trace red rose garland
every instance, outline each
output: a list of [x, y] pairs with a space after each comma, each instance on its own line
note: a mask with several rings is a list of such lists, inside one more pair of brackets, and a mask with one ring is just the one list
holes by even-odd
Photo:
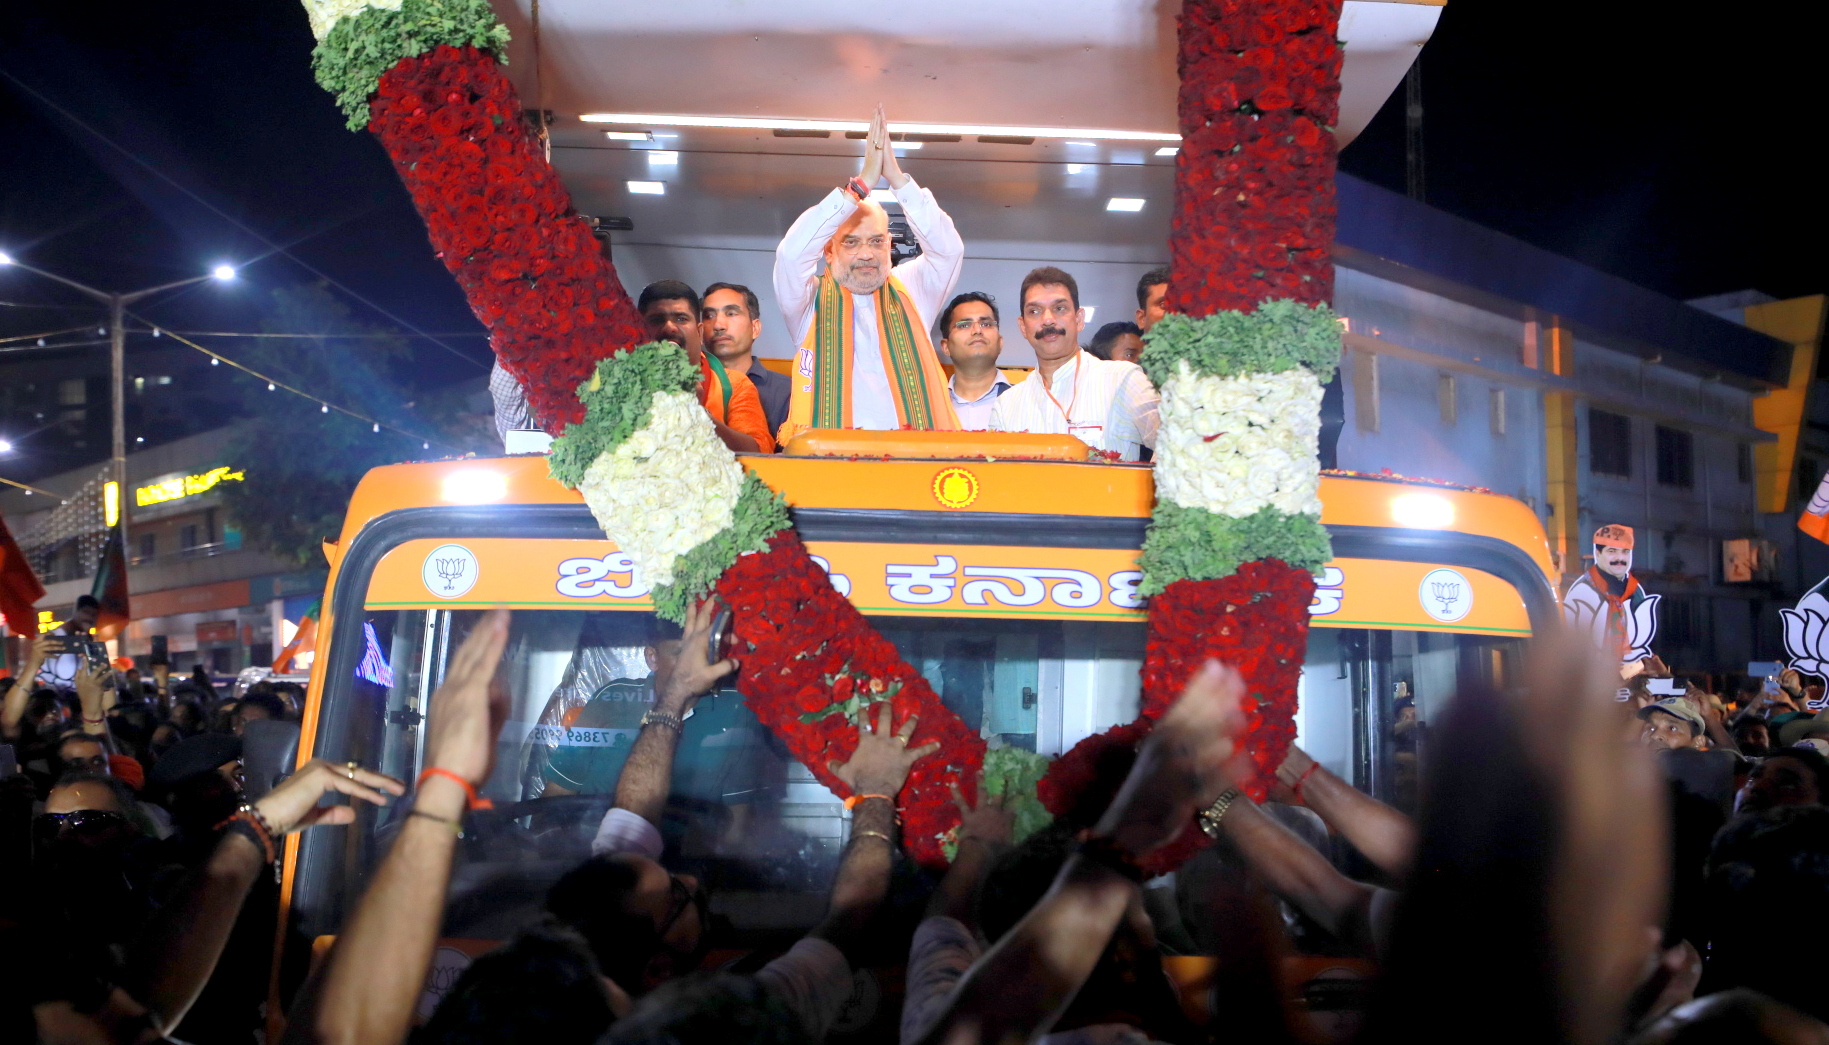
[[422, 55], [403, 59], [382, 75], [370, 107], [369, 129], [381, 141], [426, 223], [433, 247], [457, 280], [479, 320], [491, 330], [491, 343], [503, 367], [523, 385], [532, 414], [552, 433], [584, 417], [576, 392], [599, 360], [649, 339], [644, 324], [585, 222], [572, 211], [570, 197], [522, 122], [520, 103], [493, 56], [471, 47], [440, 46]]
[[916, 763], [900, 797], [904, 844], [916, 860], [929, 866], [944, 867], [943, 838], [959, 821], [950, 790], [955, 782], [973, 799], [985, 749], [984, 741], [941, 701], [926, 681], [845, 597], [836, 592], [825, 572], [808, 555], [794, 530], [784, 530], [772, 537], [768, 551], [739, 557], [718, 581], [717, 592], [732, 608], [734, 634], [752, 647], [740, 657], [739, 686], [755, 714], [823, 784], [842, 796], [849, 790], [829, 769], [828, 762], [848, 759], [856, 744], [856, 721], [833, 707], [854, 698], [863, 705], [879, 694], [892, 704], [897, 727], [911, 714], [921, 716], [912, 744], [940, 741], [940, 750]]
[[[1284, 299], [1312, 306], [1330, 301], [1333, 279], [1331, 252], [1335, 222], [1335, 143], [1341, 51], [1335, 39], [1341, 0], [1186, 0], [1179, 15], [1180, 130], [1168, 309], [1198, 318], [1226, 310], [1252, 312], [1263, 302]], [[1191, 674], [1210, 658], [1234, 665], [1247, 681], [1245, 746], [1258, 771], [1245, 790], [1261, 801], [1294, 736], [1294, 714], [1314, 581], [1309, 571], [1270, 559], [1244, 563], [1234, 574], [1215, 580], [1175, 580], [1150, 600], [1141, 717], [1131, 725], [1085, 740], [1057, 762], [1043, 782], [1044, 802], [1057, 814], [1069, 806], [1075, 782], [1099, 751], [1117, 742], [1134, 744], [1180, 694]], [[1175, 843], [1150, 857], [1151, 869], [1169, 870], [1206, 842], [1192, 824]]]
[[[443, 46], [402, 60], [383, 75], [370, 106], [370, 129], [382, 142], [428, 227], [432, 243], [486, 327], [501, 364], [522, 382], [534, 414], [553, 432], [584, 416], [576, 388], [590, 378], [597, 361], [649, 339], [644, 325], [585, 224], [572, 211], [568, 194], [521, 122], [515, 92], [492, 56], [471, 47]], [[902, 796], [905, 846], [920, 863], [944, 866], [943, 837], [959, 820], [950, 792], [954, 783], [974, 796], [985, 743], [939, 700], [928, 684], [833, 586], [791, 530], [776, 534], [767, 553], [741, 556], [719, 581], [717, 592], [733, 609], [733, 629], [755, 648], [744, 655], [738, 684], [752, 710], [825, 785], [842, 795], [848, 791], [826, 764], [848, 758], [856, 743], [856, 724], [842, 709], [819, 715], [853, 697], [880, 696], [892, 704], [897, 725], [914, 713], [922, 719], [912, 742], [941, 741], [941, 749], [915, 765]]]

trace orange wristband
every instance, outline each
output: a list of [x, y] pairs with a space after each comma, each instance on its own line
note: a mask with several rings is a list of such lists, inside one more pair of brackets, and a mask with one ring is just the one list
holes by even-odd
[[416, 784], [416, 790], [423, 785], [427, 778], [435, 776], [446, 778], [455, 782], [465, 791], [467, 803], [467, 808], [471, 810], [486, 810], [494, 808], [492, 800], [480, 796], [470, 783], [451, 771], [438, 767], [431, 767], [422, 772]]
[[895, 800], [893, 796], [877, 794], [867, 794], [863, 795], [853, 795], [845, 799], [843, 803], [847, 810], [853, 809], [859, 804], [868, 799], [880, 799], [890, 802], [894, 806]]

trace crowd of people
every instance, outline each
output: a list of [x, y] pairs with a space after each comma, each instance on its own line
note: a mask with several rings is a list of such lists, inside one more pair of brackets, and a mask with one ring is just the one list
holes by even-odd
[[[1009, 794], [960, 794], [955, 859], [942, 876], [911, 878], [899, 843], [898, 798], [910, 771], [934, 750], [884, 702], [858, 714], [856, 751], [834, 770], [853, 793], [848, 838], [823, 918], [800, 940], [770, 953], [712, 957], [713, 920], [702, 883], [666, 866], [659, 828], [683, 720], [737, 665], [707, 660], [715, 606], [694, 609], [585, 861], [556, 880], [537, 920], [474, 961], [429, 1011], [421, 1008], [460, 840], [494, 762], [507, 696], [498, 679], [510, 614], [483, 614], [459, 646], [431, 703], [416, 787], [355, 763], [309, 762], [268, 787], [243, 773], [244, 743], [297, 717], [296, 687], [260, 686], [226, 699], [206, 675], [135, 677], [85, 655], [86, 603], [59, 634], [41, 637], [5, 700], [4, 731], [19, 766], [4, 782], [6, 974], [0, 976], [0, 1041], [250, 1043], [273, 1027], [298, 1042], [809, 1043], [833, 1038], [865, 967], [900, 966], [899, 1040], [915, 1043], [1439, 1040], [1828, 1042], [1829, 765], [1818, 746], [1829, 733], [1797, 677], [1723, 701], [1656, 672], [1633, 680], [1631, 701], [1615, 700], [1618, 676], [1572, 635], [1540, 635], [1526, 681], [1511, 692], [1464, 692], [1429, 728], [1418, 816], [1373, 799], [1293, 747], [1262, 802], [1243, 792], [1251, 769], [1238, 744], [1250, 703], [1235, 672], [1209, 663], [1137, 748], [1119, 750], [1108, 781], [1046, 827], [1017, 840]], [[329, 952], [268, 1024], [278, 857], [287, 833], [356, 821], [360, 805], [407, 807]], [[1168, 877], [1144, 869], [1193, 823], [1214, 842]], [[909, 922], [888, 917], [896, 881], [924, 881], [926, 914]], [[1205, 980], [1176, 979], [1165, 955], [1208, 955]], [[1330, 973], [1302, 979], [1317, 957]]]

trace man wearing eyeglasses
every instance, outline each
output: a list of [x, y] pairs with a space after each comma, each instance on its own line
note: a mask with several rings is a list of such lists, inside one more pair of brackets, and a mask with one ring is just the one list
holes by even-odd
[[1116, 460], [1138, 461], [1143, 447], [1154, 448], [1159, 425], [1157, 392], [1136, 363], [1100, 359], [1079, 347], [1084, 320], [1074, 276], [1051, 265], [1031, 271], [1022, 282], [1019, 327], [1037, 358], [1037, 369], [1032, 376], [996, 400], [988, 427], [994, 431], [1066, 434], [1080, 439], [1095, 451]]
[[1005, 373], [995, 366], [1001, 351], [1000, 317], [993, 297], [978, 290], [956, 295], [942, 314], [936, 329], [940, 344], [955, 368], [947, 387], [962, 430], [981, 431], [988, 428], [992, 409], [998, 397], [1026, 376], [1019, 372]]
[[[964, 258], [964, 242], [929, 190], [921, 188], [899, 166], [880, 105], [868, 133], [862, 173], [834, 190], [795, 221], [777, 248], [773, 283], [791, 337], [800, 345], [793, 368], [789, 418], [777, 435], [781, 444], [807, 428], [957, 430], [960, 426], [946, 391], [946, 379], [928, 335], [931, 322], [957, 281]], [[893, 266], [888, 214], [872, 196], [879, 178], [886, 181], [921, 249], [920, 255]]]

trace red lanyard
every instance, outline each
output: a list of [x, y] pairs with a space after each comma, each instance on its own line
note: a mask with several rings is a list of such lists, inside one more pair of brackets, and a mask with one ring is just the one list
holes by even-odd
[[1078, 379], [1080, 368], [1079, 356], [1077, 353], [1074, 360], [1075, 373], [1073, 377], [1072, 394], [1067, 408], [1062, 408], [1057, 399], [1053, 394], [1048, 380], [1043, 382], [1044, 392], [1055, 406], [1062, 411], [1064, 422], [1070, 431], [1073, 426], [1071, 419], [1071, 410], [1077, 403], [1077, 395]]

